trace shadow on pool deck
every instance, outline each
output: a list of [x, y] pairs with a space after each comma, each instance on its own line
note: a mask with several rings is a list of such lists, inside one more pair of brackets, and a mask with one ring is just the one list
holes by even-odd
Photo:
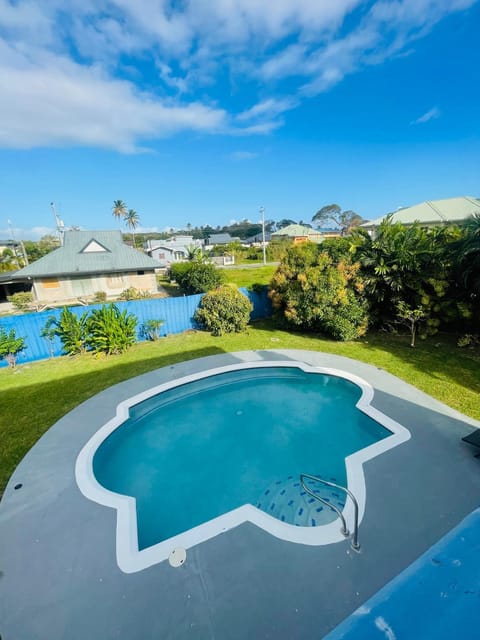
[[[364, 464], [367, 492], [366, 513], [360, 527], [361, 554], [352, 551], [347, 541], [322, 547], [311, 547], [278, 540], [248, 522], [187, 551], [187, 563], [177, 570], [164, 562], [134, 574], [123, 574], [117, 567], [115, 556], [115, 512], [84, 499], [73, 480], [73, 463], [78, 451], [89, 436], [86, 432], [73, 446], [64, 426], [87, 419], [93, 406], [98, 406], [102, 415], [109, 414], [127, 382], [106, 391], [69, 414], [52, 429], [24, 462], [31, 465], [43, 460], [45, 478], [36, 471], [37, 485], [15, 493], [9, 486], [0, 509], [0, 571], [0, 632], [5, 640], [114, 639], [172, 639], [321, 638], [478, 506], [480, 493], [480, 461], [460, 438], [471, 430], [471, 422], [442, 413], [437, 402], [426, 408], [426, 396], [388, 375], [383, 389], [376, 389], [373, 405], [411, 430], [412, 439]], [[179, 377], [188, 371], [240, 361], [233, 353], [180, 365], [136, 379], [133, 394], [144, 384], [158, 383], [167, 375]], [[353, 369], [359, 376], [370, 370], [375, 377], [383, 375], [368, 365], [349, 365], [344, 358], [314, 354], [310, 357], [320, 365]], [[258, 352], [255, 357], [286, 360], [286, 353]]]

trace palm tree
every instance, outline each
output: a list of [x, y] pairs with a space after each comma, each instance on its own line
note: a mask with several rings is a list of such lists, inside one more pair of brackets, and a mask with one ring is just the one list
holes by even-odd
[[131, 229], [132, 233], [133, 246], [135, 247], [135, 229], [139, 226], [140, 222], [140, 218], [138, 213], [134, 209], [129, 209], [124, 215], [124, 220], [127, 227]]
[[127, 207], [124, 201], [122, 200], [115, 200], [112, 207], [112, 213], [115, 218], [120, 221], [120, 220], [124, 220], [127, 214]]
[[203, 262], [203, 252], [201, 247], [194, 244], [189, 244], [191, 245], [186, 246], [186, 257], [189, 262]]

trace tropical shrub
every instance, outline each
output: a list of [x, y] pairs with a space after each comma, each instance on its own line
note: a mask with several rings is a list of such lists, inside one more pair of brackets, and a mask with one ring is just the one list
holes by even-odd
[[17, 337], [16, 334], [15, 329], [12, 328], [8, 333], [3, 327], [0, 327], [0, 359], [5, 359], [11, 368], [15, 368], [18, 354], [26, 347], [24, 337]]
[[150, 292], [139, 290], [134, 287], [130, 287], [124, 290], [123, 290], [119, 297], [119, 300], [123, 300], [127, 301], [132, 300], [136, 300], [150, 298], [151, 296]]
[[93, 296], [92, 302], [95, 304], [99, 304], [104, 303], [107, 301], [107, 293], [104, 291], [96, 291]]
[[405, 226], [399, 223], [393, 224], [388, 217], [378, 228], [373, 238], [364, 230], [355, 230], [351, 236], [351, 246], [353, 258], [361, 263], [361, 275], [365, 285], [365, 294], [369, 302], [372, 322], [378, 326], [391, 326], [396, 322], [399, 303], [403, 303], [412, 309], [422, 308], [423, 315], [422, 332], [433, 335], [441, 324], [453, 323], [469, 315], [469, 311], [463, 303], [461, 293], [452, 276], [453, 253], [452, 248], [459, 237], [460, 232], [457, 228], [445, 227], [425, 229], [416, 224]]
[[126, 310], [122, 311], [114, 304], [108, 304], [92, 311], [86, 322], [86, 333], [87, 331], [86, 343], [90, 349], [96, 353], [102, 352], [109, 354], [122, 353], [135, 343], [136, 339], [136, 331], [137, 319], [134, 314], [128, 314]]
[[7, 297], [7, 299], [14, 307], [16, 309], [23, 311], [27, 310], [33, 302], [33, 294], [29, 292], [19, 292]]
[[339, 262], [340, 260], [351, 261], [352, 253], [350, 237], [339, 237], [337, 238], [328, 238], [321, 243], [321, 250], [329, 255], [335, 263]]
[[455, 253], [455, 262], [458, 274], [462, 283], [466, 289], [471, 291], [478, 295], [480, 292], [480, 214], [476, 214], [463, 225], [462, 230], [462, 236], [459, 241], [454, 247]]
[[466, 334], [459, 337], [457, 342], [457, 346], [461, 348], [470, 347], [480, 347], [480, 335], [472, 334]]
[[182, 280], [185, 276], [185, 275], [190, 269], [192, 265], [188, 262], [180, 262], [176, 263], [172, 263], [168, 271], [168, 276], [170, 280], [179, 283], [179, 280]]
[[224, 281], [224, 273], [213, 264], [200, 262], [189, 262], [187, 263], [177, 263], [172, 265], [170, 269], [170, 274], [185, 294], [194, 294], [207, 292], [220, 286]]
[[195, 313], [194, 318], [199, 324], [214, 335], [218, 336], [226, 333], [241, 332], [245, 330], [249, 321], [253, 306], [248, 298], [243, 294], [234, 286], [225, 285], [205, 294], [202, 298], [199, 307]]
[[143, 327], [143, 332], [148, 340], [155, 341], [160, 339], [160, 330], [164, 323], [164, 321], [160, 319], [149, 319], [144, 322]]
[[62, 347], [64, 352], [69, 355], [74, 355], [85, 351], [86, 347], [86, 324], [88, 313], [87, 311], [80, 316], [78, 316], [66, 307], [64, 307], [58, 319], [52, 316], [48, 319], [44, 329], [46, 331], [54, 327], [54, 334], [58, 336], [62, 343]]
[[48, 342], [49, 350], [49, 355], [52, 359], [54, 355], [54, 345], [56, 334], [55, 317], [50, 317], [42, 329], [40, 335], [43, 338]]
[[337, 263], [326, 253], [321, 250], [321, 246], [311, 243], [306, 243], [289, 248], [271, 282], [270, 296], [275, 310], [288, 324], [305, 330], [318, 331], [329, 335], [338, 340], [352, 340], [364, 335], [368, 325], [368, 308], [363, 295], [363, 283], [359, 275], [360, 264], [341, 261]]

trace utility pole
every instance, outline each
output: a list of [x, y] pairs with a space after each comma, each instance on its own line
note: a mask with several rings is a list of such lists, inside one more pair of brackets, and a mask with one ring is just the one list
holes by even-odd
[[[17, 264], [20, 270], [21, 266], [17, 251], [17, 242], [14, 233], [11, 220], [7, 221], [12, 241], [13, 241], [13, 250]], [[28, 266], [29, 264], [28, 257], [22, 240], [20, 240], [18, 244], [20, 247], [22, 252], [25, 265]]]
[[265, 233], [265, 219], [264, 214], [265, 210], [263, 206], [261, 206], [260, 209], [261, 216], [262, 230], [262, 238], [263, 260], [263, 264], [266, 265], [266, 254]]

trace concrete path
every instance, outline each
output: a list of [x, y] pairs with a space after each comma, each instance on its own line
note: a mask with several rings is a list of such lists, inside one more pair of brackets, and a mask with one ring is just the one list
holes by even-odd
[[[0, 633], [3, 640], [74, 640], [227, 639], [264, 638], [309, 640], [323, 637], [478, 506], [480, 493], [480, 462], [460, 438], [479, 425], [380, 369], [347, 358], [308, 351], [276, 350], [216, 355], [160, 369], [109, 388], [65, 416], [42, 437], [16, 469], [0, 504]], [[78, 489], [74, 476], [75, 459], [87, 440], [112, 417], [119, 402], [163, 382], [215, 367], [256, 360], [299, 360], [312, 365], [342, 369], [366, 379], [375, 389], [373, 405], [411, 431], [411, 440], [369, 461], [364, 467], [367, 489], [366, 513], [360, 528], [362, 551], [354, 554], [347, 541], [319, 548], [281, 541], [247, 522], [189, 550], [186, 564], [174, 570], [166, 561], [130, 575], [121, 572], [115, 560], [115, 511], [87, 500]]]

